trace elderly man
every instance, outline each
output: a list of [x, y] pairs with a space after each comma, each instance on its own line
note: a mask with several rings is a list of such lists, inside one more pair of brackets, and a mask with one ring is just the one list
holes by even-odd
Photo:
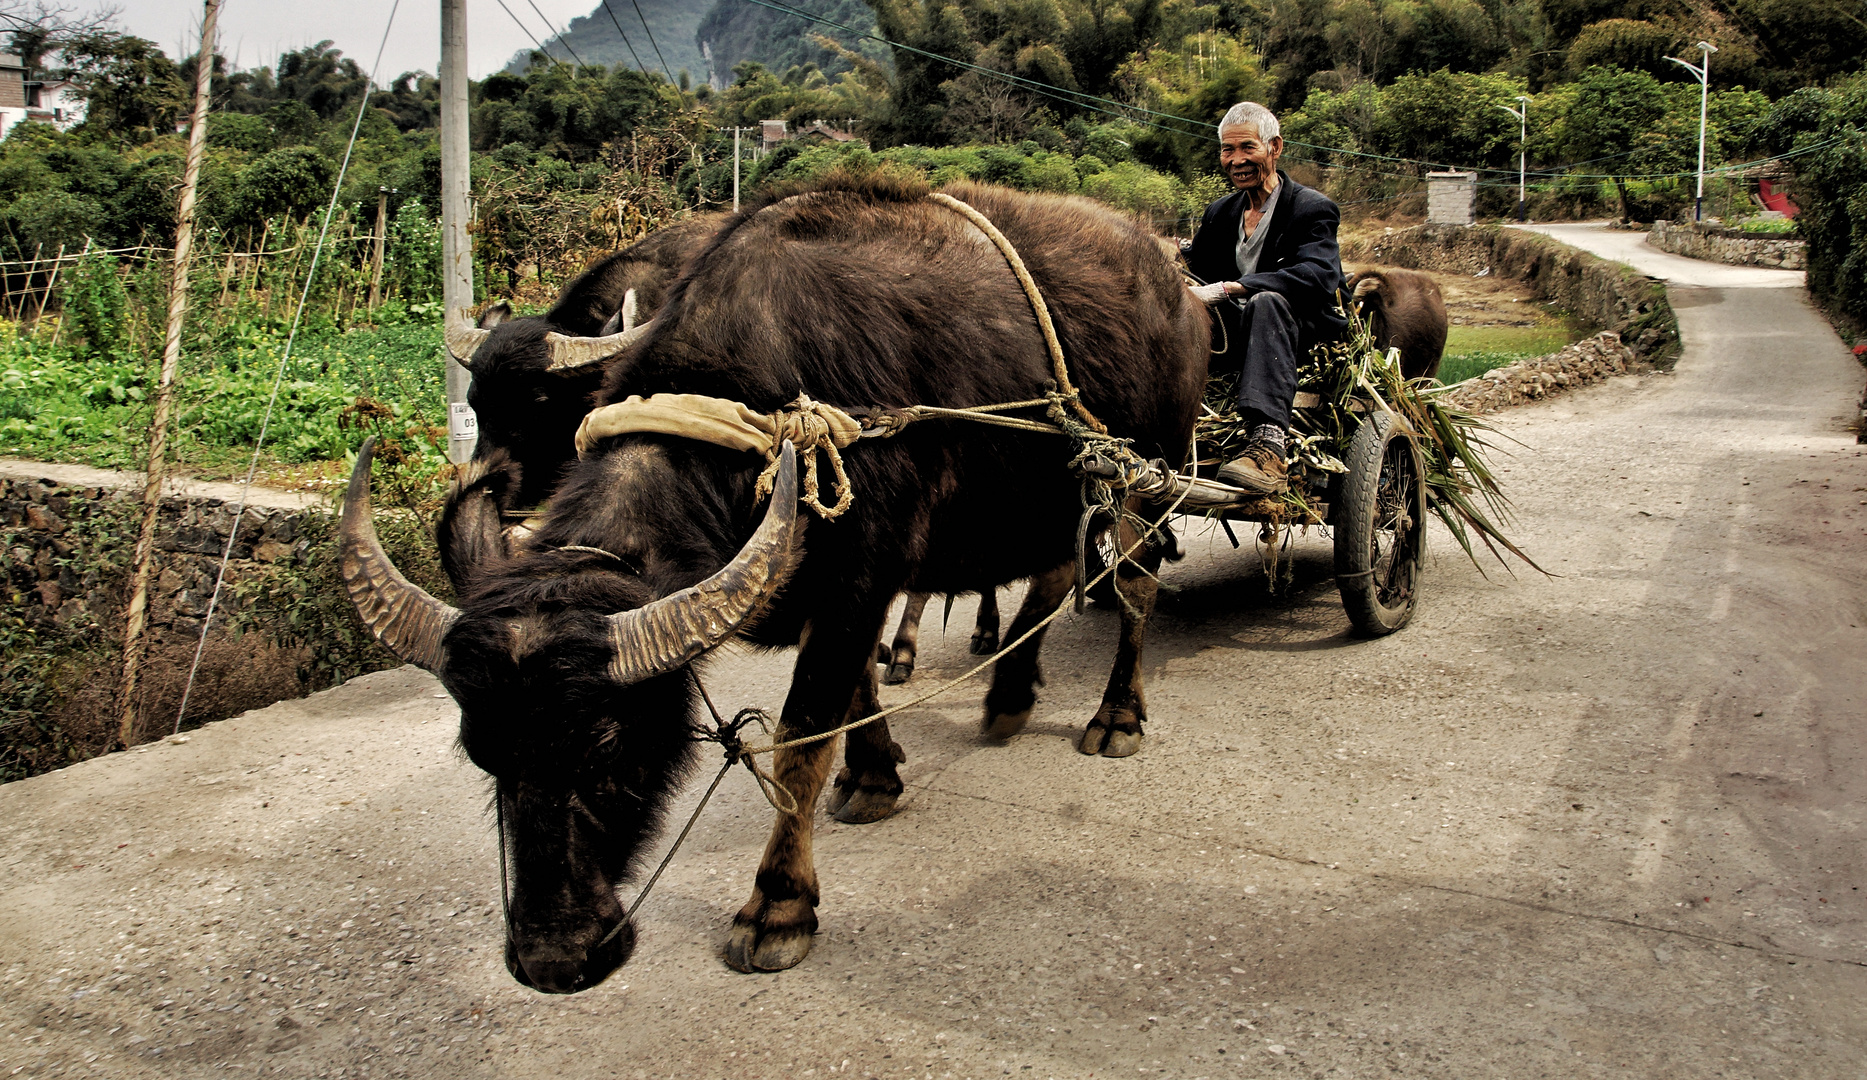
[[1284, 445], [1296, 383], [1296, 365], [1314, 343], [1336, 340], [1347, 329], [1335, 295], [1343, 280], [1337, 245], [1338, 208], [1327, 196], [1293, 181], [1276, 166], [1284, 147], [1277, 118], [1262, 105], [1245, 101], [1230, 108], [1218, 125], [1221, 167], [1236, 191], [1208, 206], [1186, 257], [1190, 271], [1207, 284], [1192, 289], [1201, 300], [1216, 310], [1222, 325], [1224, 350], [1214, 357], [1212, 370], [1239, 372], [1239, 408], [1251, 425], [1246, 453], [1218, 469], [1219, 480], [1268, 495], [1288, 490]]

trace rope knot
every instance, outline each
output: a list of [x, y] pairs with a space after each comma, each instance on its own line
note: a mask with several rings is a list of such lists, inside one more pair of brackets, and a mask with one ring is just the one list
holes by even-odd
[[[758, 478], [756, 492], [758, 498], [763, 499], [771, 493], [777, 474], [780, 448], [785, 440], [790, 440], [803, 460], [805, 473], [800, 501], [826, 520], [834, 520], [853, 505], [853, 494], [839, 450], [855, 443], [862, 433], [858, 420], [834, 406], [812, 400], [802, 393], [794, 401], [767, 417], [770, 423], [771, 448], [767, 452], [767, 465]], [[818, 470], [818, 456], [820, 452], [829, 458], [837, 501], [827, 507], [821, 500]]]

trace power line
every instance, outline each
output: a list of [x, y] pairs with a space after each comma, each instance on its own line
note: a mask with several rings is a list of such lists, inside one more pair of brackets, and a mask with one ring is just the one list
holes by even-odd
[[670, 83], [675, 85], [675, 79], [670, 69], [640, 8], [638, 0], [631, 0], [643, 27]]
[[602, 7], [611, 19], [629, 53], [635, 60], [637, 67], [645, 72], [646, 68], [610, 7], [609, 0], [603, 0]]
[[552, 59], [542, 43], [536, 37], [518, 18], [506, 4], [504, 0], [495, 0], [499, 5], [534, 44], [538, 52], [544, 55], [548, 59]]
[[527, 0], [528, 4], [554, 34], [557, 41], [576, 61], [579, 67], [587, 66], [571, 47], [566, 39], [566, 33], [556, 28], [537, 6], [535, 0]]

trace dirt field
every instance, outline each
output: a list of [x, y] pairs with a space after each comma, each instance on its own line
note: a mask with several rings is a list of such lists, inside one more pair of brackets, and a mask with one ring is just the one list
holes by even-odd
[[[1270, 597], [1255, 553], [1192, 527], [1149, 636], [1149, 742], [1131, 759], [1082, 758], [1072, 747], [1105, 682], [1116, 618], [1099, 610], [1061, 621], [1046, 646], [1047, 683], [1028, 731], [1005, 746], [980, 741], [975, 688], [898, 716], [908, 791], [895, 818], [856, 827], [818, 820], [822, 930], [803, 964], [779, 975], [738, 976], [719, 959], [728, 921], [747, 894], [772, 813], [743, 775], [730, 779], [643, 911], [637, 957], [595, 991], [547, 999], [515, 985], [501, 963], [499, 880], [482, 777], [452, 749], [456, 711], [431, 677], [410, 669], [386, 672], [164, 743], [0, 788], [0, 1070], [22, 1076], [838, 1078], [1133, 1077], [1754, 1078], [1859, 1080], [1867, 1074], [1867, 572], [1867, 460], [1848, 426], [1861, 371], [1790, 279], [1664, 259], [1686, 344], [1676, 373], [1620, 379], [1496, 417], [1516, 456], [1501, 464], [1518, 505], [1517, 535], [1555, 576], [1477, 570], [1436, 530], [1420, 615], [1402, 633], [1372, 641], [1348, 637], [1325, 540], [1299, 540], [1290, 591]], [[730, 653], [709, 668], [709, 689], [725, 709], [780, 700], [789, 657]], [[943, 637], [931, 612], [916, 680], [884, 691], [889, 704], [965, 669], [969, 601]], [[1563, 235], [1630, 261], [1617, 236]]]

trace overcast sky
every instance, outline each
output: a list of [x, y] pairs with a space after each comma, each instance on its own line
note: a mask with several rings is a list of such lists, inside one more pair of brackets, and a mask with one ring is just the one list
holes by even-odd
[[[220, 51], [240, 67], [273, 66], [281, 53], [328, 39], [368, 72], [374, 59], [393, 0], [224, 0], [219, 19]], [[439, 44], [439, 0], [402, 0], [383, 55], [380, 80], [385, 83], [404, 71], [437, 71]], [[174, 59], [195, 52], [203, 10], [202, 0], [130, 0], [120, 5], [119, 24], [130, 33], [155, 41]], [[495, 0], [468, 0], [469, 73], [477, 80], [501, 68], [519, 48], [532, 48], [531, 42]], [[586, 15], [595, 8], [595, 0], [531, 0], [561, 30], [572, 17]], [[542, 42], [548, 33], [526, 0], [506, 0], [506, 4]]]

